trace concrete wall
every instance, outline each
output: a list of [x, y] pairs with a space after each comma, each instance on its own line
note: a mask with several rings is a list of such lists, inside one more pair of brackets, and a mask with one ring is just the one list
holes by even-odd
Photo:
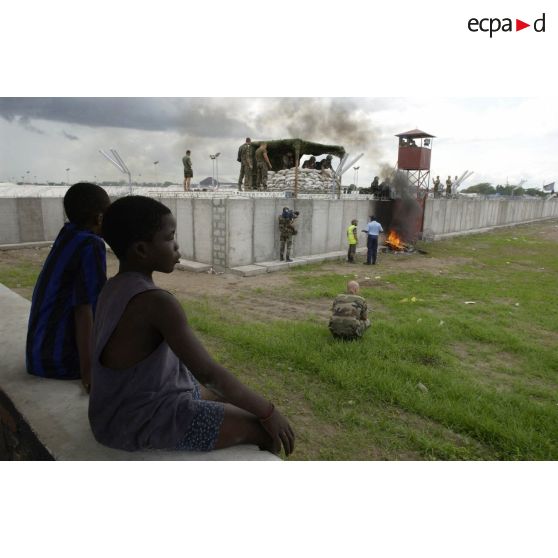
[[484, 231], [488, 229], [550, 218], [558, 216], [558, 199], [541, 200], [533, 199], [460, 199], [430, 199], [426, 201], [423, 230], [425, 238], [436, 239], [460, 234]]
[[[160, 197], [160, 201], [169, 207], [177, 219], [177, 236], [183, 258], [218, 267], [234, 267], [278, 259], [279, 241], [277, 218], [285, 205], [301, 213], [297, 221], [298, 235], [294, 237], [293, 255], [297, 257], [344, 250], [346, 246], [346, 229], [353, 217], [359, 219], [359, 230], [366, 224], [368, 215], [377, 213], [385, 229], [389, 227], [390, 202], [350, 200], [263, 198], [176, 198]], [[544, 200], [504, 199], [485, 200], [475, 199], [429, 199], [426, 203], [424, 221], [425, 238], [433, 239], [547, 218], [558, 217], [558, 199]], [[0, 198], [0, 245], [49, 240], [54, 240], [64, 221], [62, 198]]]
[[28, 242], [36, 242], [55, 239], [64, 222], [63, 202], [62, 198], [0, 198], [0, 244], [14, 244]]

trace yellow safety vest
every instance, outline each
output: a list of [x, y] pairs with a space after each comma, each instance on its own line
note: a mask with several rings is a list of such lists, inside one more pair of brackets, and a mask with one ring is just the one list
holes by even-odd
[[347, 229], [347, 236], [348, 242], [350, 245], [357, 244], [357, 241], [356, 236], [354, 233], [357, 227], [356, 225], [350, 225]]

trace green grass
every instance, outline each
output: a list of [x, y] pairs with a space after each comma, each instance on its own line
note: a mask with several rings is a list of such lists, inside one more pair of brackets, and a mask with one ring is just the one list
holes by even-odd
[[[278, 400], [285, 399], [289, 413], [296, 425], [296, 405], [289, 405], [289, 393], [297, 393], [310, 408], [318, 424], [337, 424], [340, 431], [329, 446], [306, 458], [354, 459], [366, 458], [367, 448], [357, 444], [368, 444], [379, 448], [379, 456], [391, 458], [413, 456], [440, 459], [558, 459], [558, 303], [556, 242], [538, 238], [536, 226], [513, 229], [429, 245], [429, 258], [460, 257], [460, 263], [419, 272], [410, 270], [382, 273], [373, 287], [361, 289], [373, 311], [373, 326], [360, 343], [342, 343], [332, 340], [324, 324], [308, 321], [253, 323], [214, 307], [210, 301], [185, 304], [193, 325], [208, 338], [218, 339], [222, 343], [218, 352], [234, 370], [247, 370], [245, 381], [265, 369], [267, 381], [255, 383]], [[312, 270], [297, 270], [290, 273], [296, 288], [289, 287], [290, 299], [309, 300], [335, 297], [347, 279], [342, 275], [322, 272], [319, 265]], [[416, 387], [419, 382], [428, 387], [425, 394]]]
[[[541, 234], [555, 226], [555, 222], [506, 229], [487, 234], [459, 238], [425, 245], [428, 255], [384, 256], [378, 267], [365, 269], [370, 278], [362, 289], [371, 309], [372, 327], [360, 342], [348, 343], [332, 340], [325, 319], [254, 319], [235, 309], [234, 300], [226, 305], [211, 296], [183, 301], [190, 322], [216, 357], [246, 383], [270, 397], [291, 420], [297, 433], [298, 445], [292, 459], [465, 459], [558, 460], [558, 274], [557, 242]], [[321, 300], [328, 309], [332, 298], [342, 290], [348, 278], [357, 266], [336, 274], [328, 264], [298, 267], [284, 274], [291, 280], [282, 287], [243, 287], [238, 299], [265, 301], [268, 294], [303, 305]], [[0, 267], [0, 281], [10, 287], [32, 285], [39, 269], [28, 265]], [[416, 386], [420, 383], [427, 387], [426, 393]]]
[[0, 282], [10, 289], [27, 288], [33, 288], [42, 266], [27, 262], [20, 262], [17, 266], [11, 265], [0, 264]]

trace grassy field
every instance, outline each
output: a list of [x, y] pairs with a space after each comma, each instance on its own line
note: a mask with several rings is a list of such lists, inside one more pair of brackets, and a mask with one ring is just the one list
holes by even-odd
[[[371, 308], [373, 325], [360, 342], [348, 343], [332, 340], [323, 319], [310, 314], [290, 320], [239, 312], [234, 304], [225, 304], [210, 295], [183, 300], [190, 321], [216, 358], [237, 373], [243, 381], [270, 396], [291, 420], [297, 433], [297, 448], [291, 459], [334, 460], [391, 459], [462, 459], [539, 460], [558, 459], [558, 225], [546, 222], [424, 245], [429, 255], [399, 256], [400, 265], [370, 267], [371, 278], [360, 283]], [[327, 306], [347, 279], [347, 266], [336, 266], [342, 271], [332, 271], [326, 264], [296, 268], [284, 274], [290, 281], [283, 286], [246, 288], [245, 299], [265, 303], [266, 297], [282, 297], [303, 307], [322, 300]], [[37, 263], [0, 264], [0, 281], [11, 288], [32, 286], [38, 271]], [[413, 261], [452, 262], [416, 269]]]
[[[219, 358], [253, 385], [270, 394], [291, 417], [299, 432], [299, 446], [295, 459], [558, 459], [558, 297], [556, 241], [541, 238], [535, 225], [427, 245], [430, 258], [461, 257], [463, 261], [441, 271], [401, 271], [382, 275], [361, 290], [373, 309], [373, 327], [359, 344], [333, 341], [323, 323], [315, 321], [252, 321], [207, 301], [185, 305], [192, 322], [212, 345]], [[320, 266], [290, 271], [297, 285], [284, 295], [303, 304], [309, 299], [334, 298], [344, 280], [338, 274], [320, 273]], [[266, 290], [259, 289], [253, 296], [266, 298]]]

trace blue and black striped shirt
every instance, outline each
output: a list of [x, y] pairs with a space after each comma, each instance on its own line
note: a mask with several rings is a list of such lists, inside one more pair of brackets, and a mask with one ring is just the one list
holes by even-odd
[[26, 355], [27, 371], [31, 374], [43, 377], [62, 379], [80, 379], [80, 369], [76, 338], [74, 308], [79, 305], [90, 304], [94, 313], [98, 296], [106, 280], [106, 249], [102, 239], [90, 231], [81, 229], [71, 223], [67, 223], [60, 231], [48, 256], [35, 286], [33, 295], [27, 336]]

